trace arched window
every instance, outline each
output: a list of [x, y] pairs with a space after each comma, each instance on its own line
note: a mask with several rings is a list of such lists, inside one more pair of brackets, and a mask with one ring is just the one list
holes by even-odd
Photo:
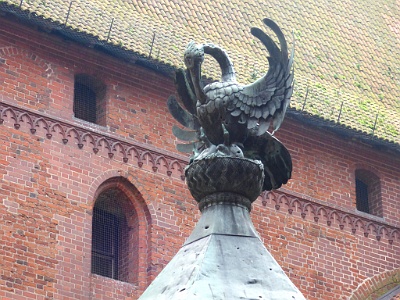
[[380, 181], [378, 176], [371, 172], [363, 169], [360, 169], [355, 171], [356, 183], [355, 181], [356, 189], [356, 206], [357, 210], [367, 213], [382, 217], [383, 215], [381, 198], [381, 194]]
[[74, 102], [73, 109], [75, 117], [89, 122], [104, 125], [104, 104], [105, 86], [100, 82], [93, 77], [85, 74], [79, 74], [75, 76], [74, 91]]
[[132, 273], [137, 272], [137, 249], [138, 239], [137, 218], [136, 211], [126, 195], [121, 189], [114, 187], [103, 191], [97, 198], [93, 209], [92, 230], [92, 249], [91, 272], [100, 275], [118, 280], [133, 283], [136, 275]]

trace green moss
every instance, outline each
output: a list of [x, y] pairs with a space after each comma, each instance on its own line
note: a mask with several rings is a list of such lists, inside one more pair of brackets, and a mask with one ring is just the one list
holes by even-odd
[[346, 78], [346, 77], [340, 74], [336, 74], [335, 72], [334, 77], [334, 79], [341, 80], [345, 80]]
[[357, 122], [363, 126], [368, 128], [372, 130], [373, 128], [374, 130], [374, 123], [371, 119], [364, 115], [360, 115], [357, 119]]
[[360, 101], [358, 105], [359, 108], [364, 111], [368, 111], [370, 110], [370, 106], [368, 105], [371, 104], [367, 101]]
[[304, 94], [303, 93], [299, 91], [295, 91], [294, 94], [294, 96], [300, 98], [304, 98]]
[[353, 83], [353, 85], [363, 91], [369, 91], [371, 90], [370, 86], [366, 83], [359, 80], [355, 80]]
[[326, 91], [326, 87], [323, 86], [322, 83], [317, 82], [316, 84], [315, 82], [315, 87], [319, 89], [323, 89], [321, 90]]
[[386, 127], [386, 132], [392, 136], [394, 137], [398, 137], [400, 134], [399, 130], [393, 125], [392, 124], [388, 124]]
[[362, 89], [363, 87], [361, 83], [362, 82], [356, 81], [354, 81], [353, 84], [354, 86], [359, 88]]

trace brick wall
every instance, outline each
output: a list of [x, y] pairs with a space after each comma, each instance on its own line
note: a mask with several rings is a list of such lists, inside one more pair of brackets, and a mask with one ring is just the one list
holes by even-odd
[[[191, 231], [199, 216], [199, 212], [182, 179], [186, 158], [175, 151], [175, 139], [170, 132], [174, 122], [167, 112], [165, 101], [174, 90], [172, 80], [144, 68], [127, 64], [88, 48], [46, 33], [30, 29], [5, 18], [0, 18], [0, 120], [0, 192], [0, 232], [2, 243], [0, 247], [0, 299], [137, 299], [145, 288], [175, 254]], [[293, 179], [281, 191], [262, 195], [253, 206], [252, 219], [267, 248], [308, 299], [347, 299], [368, 284], [368, 278], [378, 278], [382, 281], [400, 266], [400, 201], [400, 156], [373, 149], [354, 140], [337, 136], [321, 128], [313, 128], [287, 118], [277, 135], [291, 151], [294, 166]], [[99, 195], [110, 188], [119, 189], [131, 203], [134, 213], [130, 227], [135, 231], [132, 260], [136, 262], [135, 273], [127, 283], [91, 274], [91, 226], [93, 205]], [[72, 111], [74, 75], [83, 73], [91, 75], [105, 85], [105, 119], [102, 125], [91, 124], [75, 118]], [[383, 218], [357, 212], [355, 208], [355, 172], [359, 169], [370, 170], [380, 178]]]

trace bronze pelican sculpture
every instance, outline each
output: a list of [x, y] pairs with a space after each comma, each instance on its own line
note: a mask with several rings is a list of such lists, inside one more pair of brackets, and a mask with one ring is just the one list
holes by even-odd
[[[172, 131], [178, 138], [192, 143], [177, 145], [178, 150], [186, 152], [193, 151], [192, 160], [203, 159], [210, 155], [221, 155], [241, 157], [260, 160], [264, 166], [264, 181], [263, 190], [277, 189], [291, 178], [292, 164], [290, 154], [280, 141], [273, 136], [274, 132], [280, 127], [289, 104], [293, 89], [293, 73], [292, 69], [294, 49], [289, 56], [286, 40], [282, 32], [276, 23], [269, 19], [262, 20], [277, 36], [280, 44], [280, 49], [275, 42], [259, 28], [252, 28], [251, 33], [261, 41], [267, 49], [270, 55], [267, 59], [269, 63], [269, 70], [264, 76], [250, 84], [244, 85], [237, 82], [233, 65], [226, 51], [214, 44], [201, 44], [189, 43], [184, 55], [186, 70], [178, 70], [176, 74], [176, 82], [178, 95], [183, 107], [173, 95], [168, 100], [168, 106], [171, 113], [179, 122], [189, 130], [181, 129], [175, 126]], [[204, 85], [201, 76], [201, 67], [206, 54], [212, 56], [218, 63], [221, 69], [221, 80]], [[272, 123], [273, 133], [267, 132]]]

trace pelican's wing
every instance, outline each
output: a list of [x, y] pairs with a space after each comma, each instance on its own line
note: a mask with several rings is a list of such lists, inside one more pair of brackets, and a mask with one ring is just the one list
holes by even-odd
[[188, 70], [186, 70], [178, 69], [175, 74], [175, 79], [176, 91], [177, 89], [179, 99], [183, 104], [185, 108], [188, 112], [192, 114], [196, 114], [196, 104], [197, 100], [194, 91], [193, 83], [192, 83], [190, 75], [188, 74]]
[[277, 189], [283, 185], [281, 184], [286, 184], [291, 177], [292, 169], [292, 160], [289, 152], [283, 144], [277, 139], [267, 132], [260, 136], [249, 136], [244, 145], [244, 156], [248, 158], [260, 160], [264, 166], [264, 173], [265, 177], [264, 179], [263, 190], [268, 190]]
[[229, 108], [233, 116], [239, 116], [242, 121], [247, 123], [247, 127], [251, 129], [258, 126], [258, 135], [262, 134], [268, 130], [271, 120], [275, 132], [279, 128], [282, 122], [287, 108], [289, 104], [293, 89], [293, 75], [292, 68], [294, 52], [294, 47], [289, 58], [288, 53], [287, 44], [283, 34], [279, 27], [271, 19], [264, 19], [264, 24], [271, 28], [278, 38], [280, 43], [280, 49], [272, 39], [261, 30], [257, 28], [252, 28], [251, 33], [261, 41], [267, 49], [270, 55], [268, 58], [269, 64], [269, 70], [264, 76], [253, 83], [245, 86], [240, 91], [235, 100], [235, 106]]
[[188, 129], [182, 129], [174, 125], [172, 129], [173, 134], [179, 139], [189, 143], [185, 144], [177, 144], [177, 150], [186, 153], [195, 152], [203, 146], [203, 142], [199, 140], [200, 134], [200, 125], [197, 117], [196, 106], [196, 98], [193, 85], [187, 70], [180, 69], [176, 71], [175, 78], [175, 82], [179, 100], [173, 95], [168, 98], [167, 105], [172, 116], [182, 125]]
[[167, 106], [172, 116], [181, 124], [185, 127], [193, 130], [197, 130], [199, 126], [198, 123], [196, 116], [192, 114], [183, 108], [177, 100], [175, 96], [171, 95], [168, 99], [167, 102]]
[[179, 152], [187, 153], [191, 153], [195, 152], [197, 148], [196, 147], [196, 143], [191, 143], [187, 144], [177, 144], [176, 147]]
[[194, 142], [192, 141], [197, 141], [199, 140], [199, 136], [198, 131], [194, 130], [185, 130], [180, 128], [175, 125], [173, 125], [172, 130], [173, 134], [179, 139], [183, 141]]

